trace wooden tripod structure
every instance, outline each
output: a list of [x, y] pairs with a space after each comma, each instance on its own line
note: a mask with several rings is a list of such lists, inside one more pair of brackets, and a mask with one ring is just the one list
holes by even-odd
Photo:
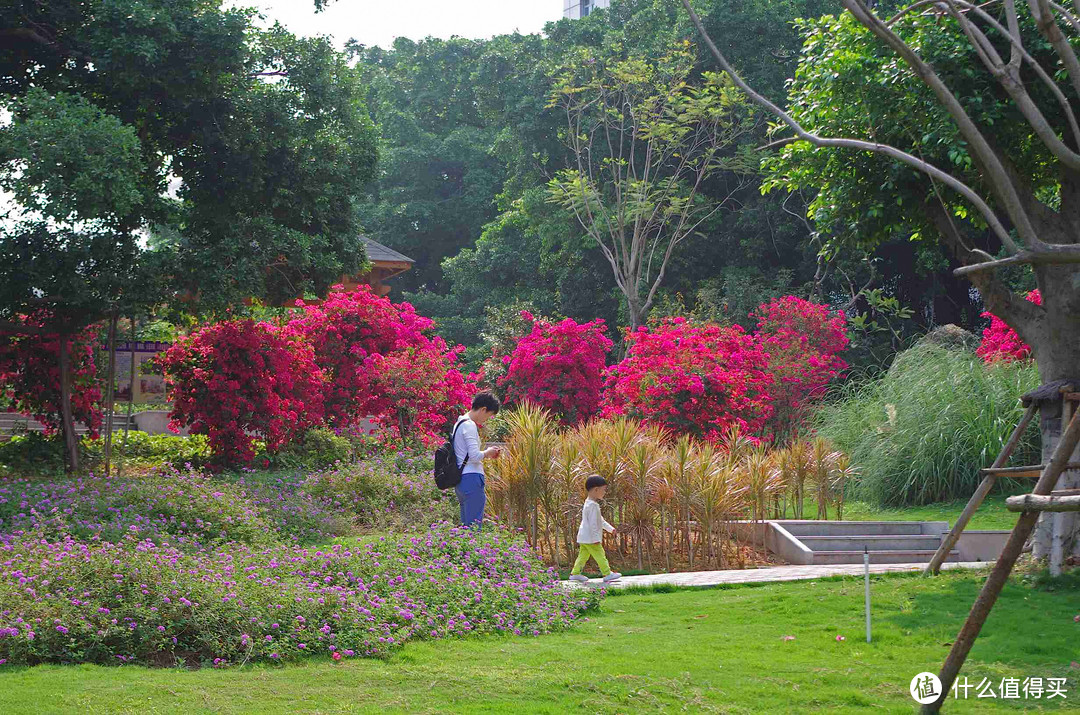
[[1060, 394], [1062, 402], [1062, 424], [1067, 424], [1049, 462], [1045, 464], [1003, 471], [1009, 476], [1026, 476], [1037, 471], [1038, 481], [1030, 494], [1007, 499], [1008, 509], [1021, 512], [1017, 523], [974, 603], [948, 655], [939, 675], [943, 690], [937, 700], [922, 707], [922, 713], [937, 713], [943, 704], [967, 656], [1036, 525], [1041, 511], [1080, 511], [1080, 494], [1073, 494], [1074, 490], [1057, 493], [1053, 491], [1061, 474], [1068, 469], [1079, 468], [1070, 459], [1080, 441], [1080, 411], [1073, 408], [1080, 397], [1071, 384], [1052, 384], [1024, 396], [1027, 410], [992, 467], [983, 471], [986, 476], [947, 539], [943, 543], [926, 571], [936, 573], [942, 560], [958, 539], [960, 533], [993, 485], [1030, 421], [1038, 410], [1040, 401], [1045, 401], [1048, 387]]

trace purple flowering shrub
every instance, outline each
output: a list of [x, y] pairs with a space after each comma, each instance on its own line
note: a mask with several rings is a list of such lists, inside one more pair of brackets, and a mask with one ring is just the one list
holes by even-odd
[[108, 479], [91, 477], [50, 481], [15, 479], [0, 483], [0, 541], [28, 531], [47, 538], [60, 538], [67, 534], [83, 540], [117, 541], [125, 536], [147, 539], [185, 549], [198, 549], [230, 541], [264, 545], [281, 541], [310, 541], [345, 532], [341, 518], [325, 510], [316, 500], [299, 489], [299, 485], [281, 480], [274, 484], [221, 481], [192, 470], [166, 468], [138, 476]]
[[337, 464], [333, 467], [308, 474], [303, 485], [304, 490], [331, 511], [354, 514], [363, 525], [368, 527], [402, 529], [424, 529], [438, 521], [451, 521], [458, 507], [452, 491], [443, 492], [437, 489], [432, 478], [433, 462], [430, 454], [418, 455], [400, 452], [371, 456], [363, 460], [349, 464]]
[[521, 539], [499, 530], [467, 531], [441, 524], [420, 535], [387, 539], [364, 545], [339, 545], [318, 549], [286, 545], [259, 546], [231, 543], [212, 551], [186, 551], [130, 535], [116, 542], [80, 542], [69, 536], [50, 540], [35, 533], [9, 535], [0, 542], [0, 663], [23, 664], [68, 662], [172, 664], [201, 662], [217, 666], [252, 661], [276, 662], [313, 655], [378, 656], [410, 640], [444, 638], [496, 632], [535, 635], [565, 628], [583, 612], [597, 605], [600, 593], [589, 590], [566, 591]]

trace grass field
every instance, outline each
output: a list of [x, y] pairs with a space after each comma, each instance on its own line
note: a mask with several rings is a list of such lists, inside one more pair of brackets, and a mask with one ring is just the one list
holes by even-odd
[[[552, 713], [577, 712], [913, 712], [907, 686], [918, 671], [937, 671], [982, 581], [981, 574], [950, 572], [931, 580], [917, 575], [874, 578], [874, 643], [864, 643], [861, 580], [841, 579], [697, 591], [632, 593], [606, 598], [602, 612], [564, 633], [534, 638], [486, 638], [410, 644], [386, 660], [322, 661], [279, 667], [247, 667], [224, 670], [155, 670], [138, 667], [54, 666], [0, 669], [0, 713], [340, 713], [381, 712]], [[985, 676], [997, 683], [1004, 677], [1067, 677], [1067, 700], [992, 701], [971, 699], [951, 702], [947, 712], [1021, 712], [1025, 707], [1066, 713], [1080, 700], [1080, 649], [1080, 592], [1073, 590], [1041, 591], [1015, 580], [1003, 593], [963, 673], [975, 685]]]
[[[863, 521], [873, 520], [894, 521], [947, 521], [952, 528], [967, 503], [967, 498], [959, 501], [900, 508], [880, 508], [864, 502], [850, 502], [844, 505], [843, 518], [846, 520]], [[973, 530], [1013, 529], [1018, 515], [1007, 510], [1004, 495], [992, 495], [983, 501], [967, 528]], [[832, 520], [836, 516], [830, 511], [829, 516]]]

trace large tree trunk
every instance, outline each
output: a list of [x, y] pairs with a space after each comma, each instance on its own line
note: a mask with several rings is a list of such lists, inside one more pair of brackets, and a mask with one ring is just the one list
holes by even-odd
[[641, 304], [640, 298], [636, 296], [625, 295], [630, 326], [628, 327], [632, 331], [644, 324], [647, 318], [647, 310]]
[[72, 473], [78, 471], [78, 441], [75, 429], [71, 401], [70, 350], [70, 336], [61, 333], [60, 338], [59, 356], [61, 399], [62, 429], [66, 450], [68, 471]]
[[[1031, 342], [1043, 384], [1066, 379], [1072, 381], [1074, 389], [1080, 390], [1080, 289], [1075, 268], [1058, 266], [1037, 269], [1045, 313], [1044, 325], [1039, 325]], [[1051, 573], [1058, 575], [1069, 556], [1080, 556], [1080, 519], [1076, 513], [1046, 513], [1041, 514], [1032, 538], [1033, 557], [1048, 562]], [[1061, 437], [1063, 413], [1061, 401], [1043, 404], [1041, 411], [1042, 461], [1048, 462]], [[1055, 489], [1080, 488], [1080, 471], [1074, 470], [1062, 473]], [[1080, 461], [1079, 447], [1069, 461]]]
[[[1058, 513], [1044, 512], [1040, 516], [1032, 537], [1032, 553], [1035, 558], [1046, 561], [1052, 574], [1059, 575], [1066, 561], [1072, 556], [1080, 557], [1080, 522], [1076, 513]], [[1060, 404], [1048, 404], [1043, 406], [1041, 427], [1042, 435], [1042, 462], [1047, 463], [1060, 440], [1062, 428], [1062, 412]], [[1080, 469], [1063, 472], [1055, 489], [1080, 489]], [[1080, 461], [1080, 447], [1068, 461], [1075, 462]]]

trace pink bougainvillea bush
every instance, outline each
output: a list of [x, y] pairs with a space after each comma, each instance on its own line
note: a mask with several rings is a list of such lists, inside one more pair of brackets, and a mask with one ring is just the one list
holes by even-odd
[[[60, 350], [60, 337], [56, 334], [0, 336], [0, 409], [9, 409], [32, 417], [45, 425], [47, 435], [60, 431], [62, 424], [59, 354]], [[71, 403], [74, 421], [86, 425], [92, 438], [96, 438], [102, 422], [101, 401], [102, 397], [97, 381], [93, 349], [94, 334], [92, 329], [88, 329], [69, 340], [71, 385]], [[31, 327], [42, 327], [44, 316], [22, 317], [22, 322]]]
[[575, 424], [596, 414], [600, 408], [604, 383], [605, 360], [613, 342], [607, 337], [605, 322], [601, 319], [581, 324], [569, 318], [555, 323], [536, 319], [524, 310], [521, 317], [532, 324], [531, 331], [518, 342], [513, 352], [504, 359], [507, 369], [499, 384], [510, 404], [529, 401], [548, 410], [567, 424]]
[[172, 427], [189, 426], [194, 434], [206, 434], [216, 460], [223, 464], [246, 464], [255, 454], [253, 443], [256, 438], [265, 442], [268, 451], [274, 452], [306, 430], [320, 423], [323, 413], [322, 389], [326, 380], [315, 362], [312, 349], [295, 331], [252, 320], [232, 320], [205, 326], [172, 346], [160, 359], [173, 400]]
[[693, 323], [683, 318], [671, 318], [627, 334], [628, 353], [624, 361], [608, 369], [602, 413], [606, 416], [625, 414], [718, 443], [733, 425], [744, 433], [770, 439], [790, 433], [801, 421], [809, 404], [823, 394], [826, 386], [848, 366], [839, 355], [848, 345], [844, 314], [831, 312], [829, 308], [791, 295], [761, 305], [755, 313], [758, 329], [751, 335], [738, 326], [728, 327], [707, 323]]
[[372, 389], [380, 399], [373, 403], [375, 421], [383, 430], [383, 443], [403, 445], [413, 438], [429, 446], [442, 437], [448, 415], [466, 405], [475, 391], [454, 364], [464, 347], [449, 348], [440, 337], [429, 338], [422, 336], [420, 344], [393, 351], [386, 355], [373, 354], [368, 365], [372, 375]]
[[789, 433], [798, 426], [806, 412], [807, 405], [823, 396], [827, 385], [847, 368], [847, 364], [839, 355], [847, 347], [846, 318], [842, 311], [834, 313], [826, 306], [793, 296], [785, 296], [761, 305], [753, 314], [757, 321], [756, 337], [762, 349], [769, 355], [768, 370], [775, 380], [770, 389], [776, 411], [770, 421], [770, 431], [776, 434]]
[[[976, 353], [986, 362], [1026, 360], [1031, 358], [1031, 349], [1006, 323], [992, 313], [984, 312], [981, 317], [989, 318], [991, 322], [990, 326], [984, 329], [981, 343]], [[1041, 305], [1041, 293], [1036, 289], [1027, 294], [1026, 299], [1037, 305]]]
[[314, 349], [315, 360], [329, 380], [323, 393], [327, 423], [338, 429], [348, 429], [363, 417], [372, 416], [394, 436], [403, 429], [423, 439], [441, 430], [447, 418], [464, 404], [470, 395], [470, 387], [455, 365], [461, 348], [451, 349], [442, 338], [431, 335], [433, 321], [417, 314], [409, 303], [394, 304], [384, 297], [376, 296], [367, 285], [352, 291], [336, 290], [319, 305], [305, 306], [302, 313], [289, 322], [290, 328], [304, 336]]
[[624, 415], [718, 443], [734, 424], [746, 432], [759, 433], [774, 410], [770, 390], [774, 378], [766, 370], [769, 357], [756, 338], [737, 326], [727, 327], [711, 324], [694, 324], [681, 317], [674, 317], [627, 333], [627, 356], [608, 370], [601, 414], [606, 417]]

